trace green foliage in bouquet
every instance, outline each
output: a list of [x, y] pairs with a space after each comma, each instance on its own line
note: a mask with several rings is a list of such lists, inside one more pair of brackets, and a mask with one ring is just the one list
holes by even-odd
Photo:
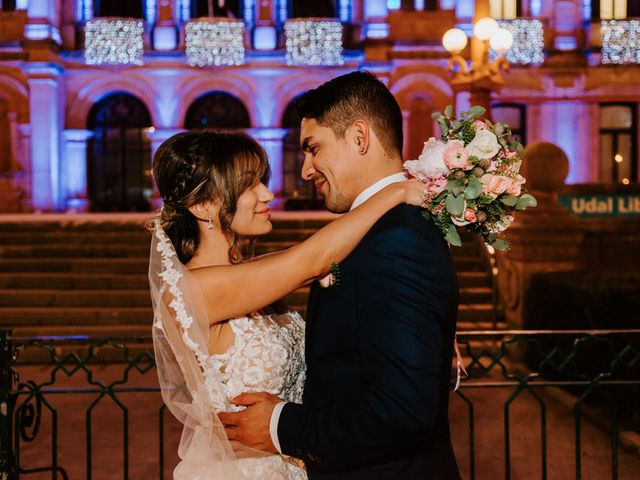
[[477, 234], [488, 244], [499, 250], [507, 250], [510, 244], [500, 234], [512, 224], [514, 212], [537, 206], [536, 199], [521, 187], [527, 181], [519, 174], [524, 148], [514, 137], [507, 124], [481, 119], [485, 112], [484, 107], [474, 106], [467, 112], [462, 112], [458, 119], [453, 117], [453, 109], [451, 105], [445, 108], [444, 113], [436, 112], [431, 115], [438, 124], [442, 133], [440, 140], [431, 139], [425, 143], [425, 148], [419, 158], [405, 163], [405, 169], [413, 176], [425, 182], [426, 188], [425, 217], [433, 219], [451, 245], [460, 246], [461, 242], [457, 228], [462, 226]]

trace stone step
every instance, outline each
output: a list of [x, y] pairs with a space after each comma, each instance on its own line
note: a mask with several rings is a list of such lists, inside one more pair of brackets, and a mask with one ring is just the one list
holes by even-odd
[[[40, 245], [54, 243], [81, 243], [105, 245], [114, 244], [149, 244], [151, 233], [141, 229], [135, 231], [113, 232], [109, 231], [101, 232], [66, 230], [35, 232], [31, 231], [27, 232], [18, 231], [2, 232], [0, 239], [0, 245]], [[260, 241], [274, 242], [283, 241], [288, 243], [301, 241], [307, 238], [317, 231], [316, 229], [300, 229], [283, 228], [275, 229], [267, 235], [260, 237]]]
[[39, 307], [0, 307], [0, 327], [7, 328], [45, 326], [79, 326], [96, 325], [111, 326], [134, 325], [151, 327], [153, 316], [151, 307], [121, 307], [117, 308], [91, 307], [69, 307], [61, 308]]
[[100, 290], [94, 291], [84, 290], [80, 291], [66, 290], [26, 290], [0, 290], [0, 307], [22, 306], [59, 308], [70, 307], [151, 307], [150, 295], [148, 289], [136, 290]]
[[134, 273], [146, 275], [148, 268], [148, 258], [84, 258], [43, 258], [34, 259], [26, 258], [18, 258], [14, 259], [0, 258], [0, 272], [12, 272], [16, 273], [31, 272], [41, 272], [45, 273], [60, 272], [93, 273], [105, 274], [114, 273], [123, 273], [127, 274]]
[[0, 289], [61, 289], [84, 290], [117, 289], [149, 289], [149, 282], [146, 275], [136, 274], [107, 274], [85, 273], [12, 273], [0, 275]]
[[[127, 274], [111, 273], [55, 272], [24, 272], [20, 273], [4, 272], [0, 277], [0, 289], [72, 289], [83, 290], [116, 289], [148, 289], [148, 280], [146, 274], [133, 273]], [[458, 279], [460, 288], [485, 287], [490, 286], [490, 277], [484, 272], [458, 272]]]

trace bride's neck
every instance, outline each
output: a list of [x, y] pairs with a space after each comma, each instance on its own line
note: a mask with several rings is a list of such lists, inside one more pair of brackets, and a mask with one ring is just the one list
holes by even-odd
[[192, 259], [185, 265], [190, 269], [199, 268], [209, 266], [230, 265], [229, 252], [230, 245], [228, 240], [221, 230], [217, 228], [210, 230], [207, 228], [204, 229], [200, 228], [200, 242], [196, 253]]

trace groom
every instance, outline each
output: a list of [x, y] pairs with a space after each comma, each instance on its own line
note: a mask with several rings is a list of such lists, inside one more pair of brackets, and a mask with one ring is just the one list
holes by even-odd
[[[301, 458], [306, 463], [310, 479], [459, 479], [459, 475], [451, 444], [448, 420], [449, 388], [458, 299], [457, 279], [448, 247], [435, 224], [422, 218], [420, 208], [402, 205], [391, 210], [377, 222], [353, 253], [340, 265], [341, 283], [328, 288], [312, 286], [308, 303], [306, 335], [307, 374], [303, 404], [284, 403], [278, 397], [265, 393], [239, 395], [237, 402], [248, 407], [241, 413], [220, 415], [230, 438], [255, 448]], [[390, 91], [370, 73], [354, 72], [332, 80], [304, 94], [297, 104], [301, 119], [301, 140], [305, 158], [301, 175], [323, 193], [328, 210], [340, 213], [353, 209], [387, 185], [404, 180], [402, 155], [402, 113]]]

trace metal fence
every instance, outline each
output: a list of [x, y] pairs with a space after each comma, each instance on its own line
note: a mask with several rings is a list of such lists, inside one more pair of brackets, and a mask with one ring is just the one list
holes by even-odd
[[[570, 475], [580, 480], [599, 467], [608, 473], [597, 478], [625, 478], [625, 472], [640, 466], [640, 455], [631, 453], [628, 437], [640, 432], [640, 330], [619, 331], [505, 331], [461, 332], [457, 338], [470, 376], [451, 397], [450, 416], [459, 464], [464, 478], [515, 477], [522, 464], [522, 451], [527, 456], [526, 478], [546, 478], [560, 447], [572, 451], [574, 468]], [[161, 403], [150, 338], [12, 337], [9, 332], [0, 332], [0, 479], [35, 478], [169, 478], [175, 462], [180, 429]], [[594, 451], [608, 450], [608, 454], [584, 467], [587, 444], [600, 437]], [[563, 421], [564, 431], [572, 430], [573, 446], [564, 436], [559, 444], [554, 424]], [[619, 462], [621, 448], [626, 462]]]

